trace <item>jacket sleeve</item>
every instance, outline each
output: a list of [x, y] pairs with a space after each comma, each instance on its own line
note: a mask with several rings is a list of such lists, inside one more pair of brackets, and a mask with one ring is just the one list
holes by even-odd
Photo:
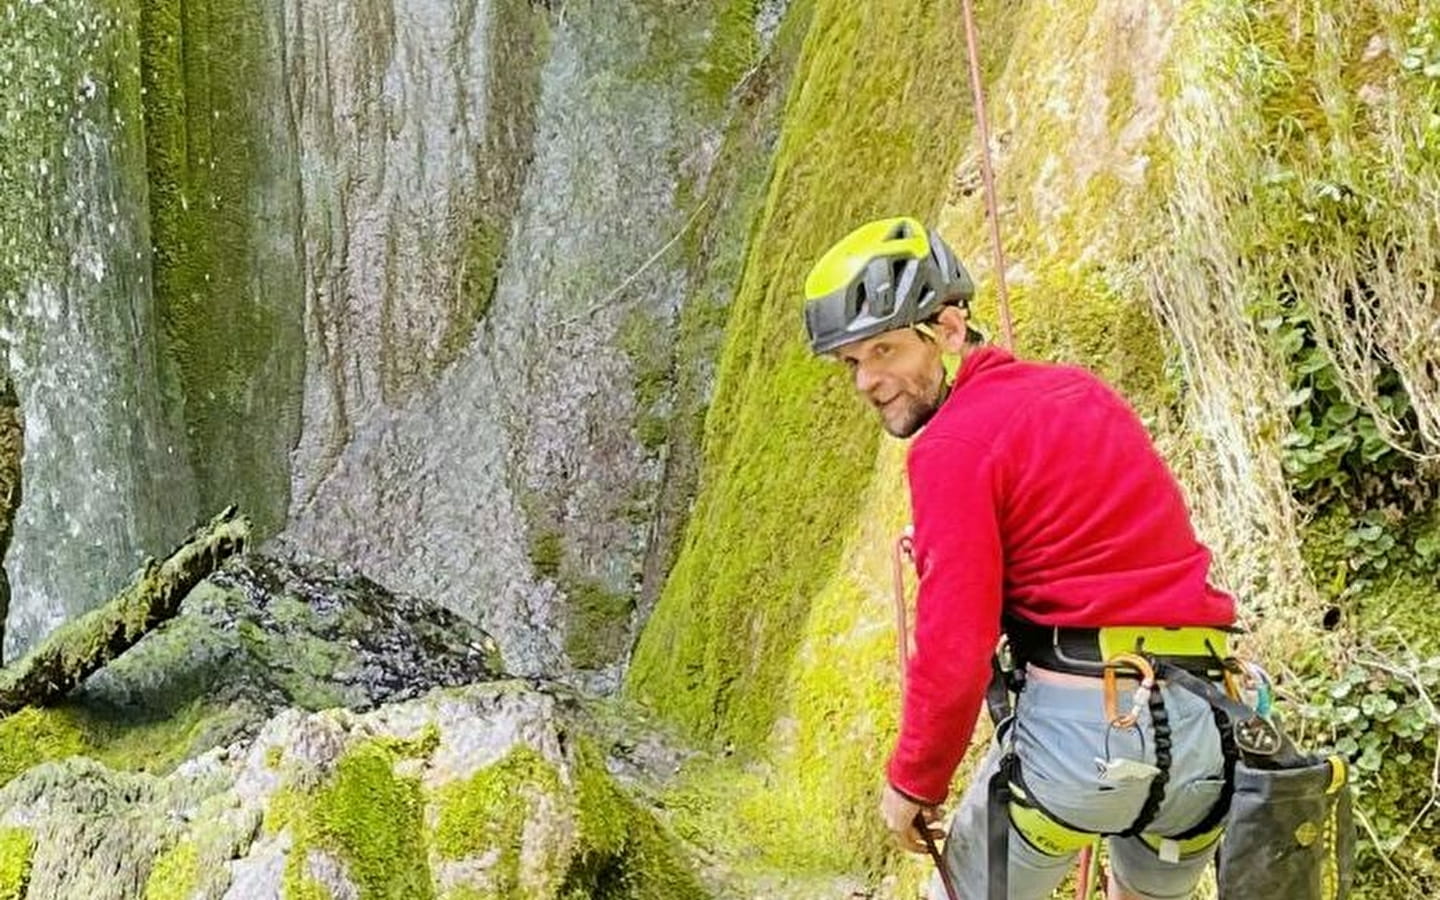
[[1003, 547], [999, 531], [998, 479], [989, 450], [956, 438], [939, 437], [914, 443], [908, 461], [916, 561], [919, 577], [914, 633], [915, 651], [908, 664], [900, 734], [886, 770], [891, 786], [914, 799], [937, 804], [945, 800], [953, 774], [968, 748], [990, 675], [989, 661], [999, 639], [1003, 575]]

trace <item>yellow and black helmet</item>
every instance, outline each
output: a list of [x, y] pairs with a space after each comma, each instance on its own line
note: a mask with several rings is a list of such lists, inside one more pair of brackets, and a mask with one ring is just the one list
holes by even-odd
[[947, 303], [967, 308], [974, 292], [972, 279], [939, 234], [909, 216], [876, 220], [860, 226], [831, 247], [813, 267], [805, 282], [805, 321], [811, 347], [816, 354], [827, 353], [843, 345], [890, 330], [909, 327], [934, 317]]

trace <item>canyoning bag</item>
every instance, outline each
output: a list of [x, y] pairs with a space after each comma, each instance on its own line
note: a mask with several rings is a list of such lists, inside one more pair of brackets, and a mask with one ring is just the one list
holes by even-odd
[[1217, 856], [1219, 900], [1345, 900], [1352, 887], [1354, 846], [1353, 793], [1345, 760], [1339, 756], [1324, 757], [1299, 751], [1278, 725], [1218, 689], [1215, 685], [1173, 666], [1156, 667], [1162, 678], [1206, 699], [1217, 713], [1217, 721], [1228, 723], [1227, 752], [1233, 759], [1232, 789], [1223, 838]]

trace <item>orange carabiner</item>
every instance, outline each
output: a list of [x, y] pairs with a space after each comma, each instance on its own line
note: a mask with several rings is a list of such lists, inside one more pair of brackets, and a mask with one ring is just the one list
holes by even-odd
[[[1106, 661], [1103, 678], [1106, 714], [1110, 724], [1117, 728], [1130, 728], [1135, 725], [1141, 712], [1148, 703], [1156, 682], [1154, 670], [1149, 660], [1139, 654], [1121, 653]], [[1140, 676], [1140, 685], [1134, 692], [1130, 711], [1122, 715], [1118, 711], [1117, 669], [1124, 666], [1135, 670]]]

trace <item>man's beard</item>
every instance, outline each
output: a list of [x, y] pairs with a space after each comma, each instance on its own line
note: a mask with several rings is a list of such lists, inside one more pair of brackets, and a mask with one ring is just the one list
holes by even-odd
[[893, 423], [885, 416], [885, 410], [880, 410], [883, 428], [893, 437], [905, 439], [913, 436], [930, 420], [939, 409], [944, 397], [943, 388], [931, 397], [919, 398], [907, 406], [899, 420]]

